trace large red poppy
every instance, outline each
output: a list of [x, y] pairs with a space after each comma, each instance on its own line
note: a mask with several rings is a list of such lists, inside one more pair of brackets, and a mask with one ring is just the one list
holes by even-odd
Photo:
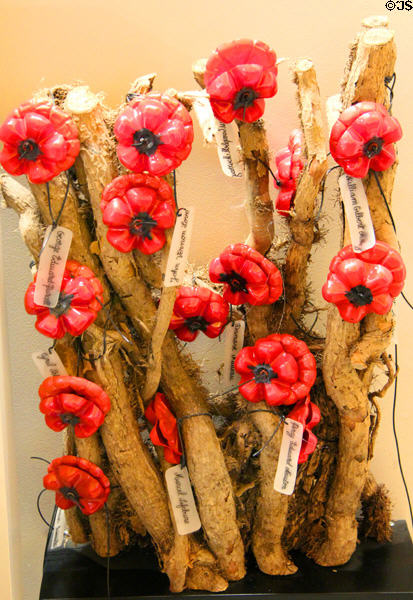
[[145, 417], [154, 426], [150, 433], [150, 438], [155, 446], [160, 446], [164, 448], [164, 457], [166, 461], [172, 464], [179, 464], [182, 453], [179, 436], [176, 417], [172, 413], [169, 403], [165, 395], [161, 393], [157, 393], [155, 397], [145, 410]]
[[58, 507], [65, 510], [77, 505], [84, 515], [91, 515], [103, 507], [110, 493], [110, 482], [101, 469], [93, 463], [83, 458], [69, 455], [54, 459], [48, 466], [48, 472], [43, 479], [43, 484], [45, 488], [56, 492], [55, 501]]
[[274, 303], [281, 296], [283, 289], [282, 277], [276, 266], [257, 251], [246, 244], [239, 243], [228, 246], [217, 258], [210, 262], [209, 275], [212, 282], [224, 284], [223, 298], [233, 305], [248, 303], [252, 305], [262, 305]]
[[318, 406], [310, 401], [310, 395], [302, 399], [298, 402], [296, 404], [288, 415], [288, 417], [302, 424], [304, 428], [302, 442], [298, 462], [300, 464], [306, 462], [310, 454], [313, 453], [317, 445], [317, 437], [310, 431], [320, 422], [321, 416]]
[[238, 354], [234, 364], [236, 370], [241, 376], [239, 390], [242, 396], [251, 402], [258, 402], [264, 400], [271, 406], [290, 405], [307, 396], [316, 378], [316, 363], [315, 359], [304, 342], [288, 334], [273, 334], [257, 341], [254, 346], [243, 348]]
[[36, 276], [28, 288], [25, 295], [25, 308], [27, 313], [37, 315], [35, 326], [40, 333], [52, 338], [60, 339], [67, 333], [77, 336], [87, 329], [95, 320], [102, 306], [103, 298], [103, 290], [100, 281], [88, 267], [72, 260], [68, 260], [65, 267], [58, 304], [53, 308], [37, 305], [34, 300]]
[[158, 251], [164, 246], [166, 240], [165, 230], [174, 226], [175, 220], [175, 207], [173, 193], [170, 186], [162, 179], [145, 174], [131, 174], [118, 177], [105, 187], [102, 195], [101, 208], [103, 216], [103, 222], [108, 226], [107, 239], [119, 251], [128, 253], [135, 248], [145, 254], [152, 254]]
[[110, 398], [103, 389], [93, 382], [83, 378], [67, 375], [47, 377], [39, 387], [39, 395], [41, 399], [39, 409], [45, 416], [46, 423], [53, 431], [61, 431], [69, 425], [74, 426], [74, 432], [77, 437], [82, 438], [91, 436], [103, 423], [106, 415], [110, 409]]
[[36, 101], [32, 100], [22, 104], [10, 114], [0, 128], [0, 140], [4, 142], [4, 146], [0, 154], [0, 162], [6, 171], [13, 175], [20, 175], [25, 174], [32, 183], [45, 183], [72, 166], [79, 152], [80, 146], [77, 129], [70, 117], [48, 100]]
[[276, 200], [276, 209], [282, 216], [287, 216], [292, 207], [295, 194], [297, 181], [304, 167], [303, 148], [303, 136], [301, 131], [297, 129], [292, 131], [289, 140], [288, 146], [278, 151], [275, 157], [276, 169], [275, 174], [278, 182], [274, 182], [275, 187], [279, 188], [280, 190]]
[[195, 340], [199, 333], [201, 331], [210, 338], [214, 338], [218, 337], [226, 325], [229, 313], [229, 304], [219, 295], [204, 287], [196, 287], [182, 286], [178, 291], [169, 328], [175, 331], [176, 336], [183, 341], [190, 342]]
[[370, 169], [377, 171], [382, 171], [387, 169], [395, 162], [396, 156], [393, 144], [402, 138], [401, 127], [397, 119], [391, 116], [383, 105], [373, 102], [365, 101], [356, 103], [343, 111], [331, 130], [330, 141], [330, 149], [332, 157], [344, 170], [348, 175], [358, 178], [364, 178]]
[[186, 108], [175, 98], [157, 93], [153, 93], [148, 95], [139, 97], [130, 103], [117, 119], [114, 126], [114, 132], [118, 140], [117, 153], [120, 162], [133, 172], [140, 173], [146, 171], [153, 175], [161, 176], [169, 173], [180, 165], [188, 156], [191, 150], [193, 138], [193, 127], [192, 120]]
[[342, 318], [349, 322], [355, 323], [361, 321], [368, 313], [385, 314], [391, 309], [395, 297], [402, 291], [406, 274], [406, 269], [400, 254], [385, 242], [378, 241], [373, 248], [360, 253], [355, 253], [351, 245], [345, 247], [332, 259], [327, 280], [322, 289], [323, 296], [326, 301], [336, 304]]
[[257, 120], [263, 115], [265, 106], [264, 98], [273, 97], [277, 91], [277, 76], [276, 53], [263, 42], [246, 39], [242, 39], [223, 44], [214, 51], [207, 61], [204, 78], [206, 89], [209, 95], [211, 106], [216, 117], [225, 124], [237, 119], [248, 122], [253, 122]]

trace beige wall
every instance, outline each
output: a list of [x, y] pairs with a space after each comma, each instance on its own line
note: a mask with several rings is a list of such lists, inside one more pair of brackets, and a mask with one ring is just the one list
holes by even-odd
[[[262, 39], [274, 47], [278, 55], [290, 59], [280, 65], [279, 94], [267, 103], [266, 118], [271, 149], [275, 150], [285, 144], [288, 133], [298, 123], [289, 68], [294, 57], [306, 56], [314, 59], [323, 98], [337, 92], [350, 43], [362, 18], [371, 14], [388, 14], [396, 31], [399, 54], [394, 112], [403, 125], [405, 137], [399, 145], [400, 164], [394, 197], [394, 209], [404, 256], [408, 265], [413, 265], [413, 253], [411, 184], [413, 125], [411, 102], [413, 96], [411, 24], [413, 16], [405, 11], [385, 11], [384, 0], [353, 0], [329, 2], [318, 0], [288, 2], [277, 0], [215, 0], [188, 2], [184, 0], [117, 0], [0, 0], [0, 79], [3, 83], [0, 98], [0, 119], [39, 87], [58, 83], [80, 81], [88, 83], [94, 91], [104, 90], [108, 104], [114, 106], [124, 97], [129, 82], [139, 75], [157, 70], [157, 88], [193, 89], [190, 63], [197, 58], [208, 55], [219, 43], [243, 36]], [[37, 410], [36, 389], [41, 380], [30, 361], [30, 352], [45, 346], [45, 340], [33, 330], [33, 321], [23, 310], [23, 294], [30, 279], [29, 258], [16, 231], [17, 219], [9, 210], [2, 217], [3, 230], [5, 289], [7, 299], [8, 339], [12, 381], [12, 394], [9, 406], [14, 449], [6, 442], [6, 449], [16, 457], [20, 521], [13, 540], [20, 540], [22, 559], [19, 564], [25, 600], [37, 599], [43, 547], [46, 531], [35, 510], [35, 498], [41, 487], [42, 465], [28, 461], [31, 454], [52, 458], [59, 452], [59, 437], [46, 429]], [[179, 204], [197, 204], [197, 215], [191, 255], [194, 262], [207, 261], [227, 244], [245, 238], [247, 227], [242, 207], [244, 183], [223, 177], [213, 148], [203, 148], [196, 128], [197, 139], [191, 156], [178, 171]], [[413, 416], [409, 375], [412, 357], [411, 330], [413, 316], [405, 304], [399, 302], [399, 344], [401, 368], [398, 404], [398, 430], [407, 479], [413, 491], [413, 462], [411, 456], [411, 423]], [[391, 429], [391, 395], [382, 401], [383, 418], [374, 464], [375, 473], [392, 491], [395, 518], [408, 518], [407, 506], [397, 466]], [[313, 258], [313, 274], [319, 286], [324, 279], [329, 259], [336, 249], [338, 221], [332, 212], [324, 222], [330, 231], [326, 244], [318, 249]], [[406, 288], [407, 295], [413, 299], [413, 284], [409, 277]], [[45, 512], [50, 515], [51, 497], [43, 503]], [[5, 564], [2, 555], [6, 545], [0, 544], [0, 564]]]

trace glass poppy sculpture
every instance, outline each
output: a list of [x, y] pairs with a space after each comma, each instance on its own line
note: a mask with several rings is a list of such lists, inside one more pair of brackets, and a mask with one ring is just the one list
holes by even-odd
[[284, 216], [288, 216], [292, 207], [297, 185], [297, 181], [304, 167], [303, 142], [303, 136], [301, 131], [297, 129], [292, 131], [289, 140], [288, 146], [278, 151], [275, 156], [276, 169], [275, 174], [278, 181], [274, 181], [275, 187], [280, 189], [275, 206], [278, 213]]
[[139, 97], [130, 103], [115, 121], [114, 130], [115, 135], [119, 142], [116, 149], [119, 160], [126, 167], [135, 173], [148, 172], [152, 175], [163, 176], [177, 168], [188, 156], [191, 150], [193, 138], [193, 127], [192, 120], [186, 108], [175, 98], [157, 93]]
[[204, 287], [199, 287], [181, 286], [177, 293], [172, 316], [170, 323], [169, 328], [173, 330], [179, 339], [186, 342], [191, 342], [195, 340], [201, 330], [209, 338], [215, 338], [220, 335], [228, 322], [229, 306], [227, 302], [218, 294]]
[[13, 175], [27, 175], [30, 182], [36, 184], [48, 182], [60, 173], [70, 168], [73, 164], [79, 152], [80, 146], [77, 129], [70, 117], [48, 100], [37, 101], [32, 100], [22, 104], [11, 113], [0, 127], [0, 140], [4, 142], [4, 146], [0, 154], [0, 163], [7, 172]]
[[36, 275], [33, 282], [29, 284], [24, 298], [26, 313], [36, 315], [37, 319], [35, 325], [36, 329], [42, 334], [55, 339], [60, 339], [67, 333], [77, 337], [87, 329], [95, 320], [103, 302], [103, 290], [100, 281], [88, 267], [72, 260], [67, 260], [61, 286], [59, 300], [55, 308], [50, 308], [36, 304], [34, 298]]
[[43, 481], [44, 488], [56, 492], [55, 498], [55, 502], [58, 507], [64, 510], [77, 506], [81, 510], [84, 515], [90, 515], [96, 512], [102, 508], [106, 502], [110, 492], [110, 482], [101, 469], [93, 463], [83, 458], [69, 455], [54, 459], [48, 466], [48, 473], [44, 476]]
[[109, 397], [103, 389], [93, 382], [83, 378], [67, 375], [47, 377], [39, 387], [40, 404], [39, 409], [45, 416], [46, 423], [52, 430], [60, 432], [69, 425], [73, 426], [75, 435], [80, 438], [90, 437], [103, 423], [106, 415], [109, 411], [111, 406]]
[[296, 404], [288, 415], [288, 417], [302, 424], [304, 428], [302, 442], [298, 460], [298, 464], [306, 462], [310, 454], [313, 453], [317, 445], [317, 437], [310, 431], [321, 421], [321, 415], [318, 406], [310, 401], [309, 395], [298, 402]]
[[330, 139], [330, 149], [332, 157], [344, 170], [349, 175], [356, 178], [364, 178], [370, 169], [377, 171], [383, 171], [389, 168], [394, 162], [396, 158], [394, 143], [402, 138], [402, 129], [397, 119], [391, 116], [382, 104], [366, 101], [356, 103], [343, 111], [331, 130]]
[[290, 405], [307, 396], [316, 378], [316, 363], [315, 359], [304, 342], [288, 334], [272, 334], [257, 341], [254, 346], [245, 347], [238, 353], [234, 365], [235, 369], [241, 376], [239, 387], [240, 394], [247, 400], [251, 402], [258, 402], [265, 400], [269, 406]]
[[102, 196], [101, 207], [104, 222], [108, 227], [107, 238], [110, 244], [120, 251], [126, 253], [136, 249], [145, 254], [152, 254], [160, 250], [166, 244], [165, 230], [174, 227], [176, 215], [173, 193], [171, 187], [163, 179], [145, 174], [129, 174], [119, 176], [104, 188]]
[[223, 298], [231, 304], [236, 305], [247, 303], [253, 305], [264, 305], [273, 303], [281, 296], [283, 289], [282, 277], [277, 267], [256, 250], [243, 243], [238, 243], [229, 246], [216, 258], [211, 261], [209, 268], [209, 276], [212, 282], [224, 284]]
[[257, 120], [263, 115], [265, 107], [264, 99], [274, 96], [277, 91], [277, 69], [275, 52], [263, 42], [246, 39], [242, 39], [223, 44], [216, 49], [209, 58], [206, 64], [204, 79], [206, 90], [209, 95], [212, 109], [216, 118], [225, 123], [238, 119], [249, 123]]
[[336, 304], [342, 318], [346, 321], [356, 323], [362, 320], [368, 313], [385, 314], [391, 309], [395, 297], [402, 291], [406, 275], [406, 269], [401, 256], [398, 252], [385, 242], [378, 241], [373, 248], [360, 253], [355, 253], [351, 245], [344, 247], [333, 259], [330, 264], [327, 280], [322, 289], [322, 295], [326, 301]]
[[154, 426], [150, 433], [150, 438], [155, 446], [159, 446], [164, 448], [164, 457], [166, 461], [172, 464], [179, 464], [182, 453], [177, 425], [177, 421], [171, 410], [169, 403], [164, 394], [158, 392], [155, 397], [145, 410], [145, 418]]

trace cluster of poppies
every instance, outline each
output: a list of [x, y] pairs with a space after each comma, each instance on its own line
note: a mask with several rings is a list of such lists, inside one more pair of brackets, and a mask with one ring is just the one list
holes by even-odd
[[245, 347], [238, 353], [234, 365], [236, 372], [240, 374], [239, 392], [247, 400], [254, 403], [265, 401], [268, 406], [274, 407], [295, 405], [287, 416], [303, 424], [304, 430], [299, 462], [305, 462], [309, 454], [313, 452], [316, 446], [317, 440], [311, 429], [320, 422], [320, 412], [317, 406], [310, 401], [309, 393], [315, 381], [317, 373], [316, 362], [314, 357], [304, 342], [288, 334], [272, 334], [257, 341], [254, 346]]
[[195, 340], [200, 330], [212, 339], [220, 335], [228, 322], [229, 305], [239, 305], [243, 304], [258, 305], [273, 304], [281, 295], [283, 290], [282, 277], [276, 266], [257, 251], [245, 244], [239, 243], [228, 246], [217, 258], [210, 263], [209, 272], [210, 280], [215, 283], [223, 284], [223, 296], [206, 288], [182, 286], [178, 291], [169, 328], [173, 330], [179, 339], [188, 342]]

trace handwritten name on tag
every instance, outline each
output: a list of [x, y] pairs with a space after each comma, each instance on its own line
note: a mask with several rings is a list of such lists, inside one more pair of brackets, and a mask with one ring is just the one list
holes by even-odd
[[67, 375], [67, 372], [59, 356], [53, 348], [50, 352], [48, 350], [44, 351], [36, 352], [32, 354], [32, 358], [34, 363], [38, 369], [42, 377], [46, 378], [50, 376]]
[[191, 533], [200, 529], [201, 525], [194, 498], [187, 468], [185, 466], [182, 470], [181, 465], [177, 465], [168, 469], [165, 475], [167, 487], [178, 533], [184, 535]]
[[215, 136], [217, 144], [218, 155], [223, 172], [226, 176], [233, 177], [242, 177], [242, 168], [240, 165], [237, 149], [238, 145], [238, 130], [235, 123], [226, 124], [216, 120], [217, 131]]
[[237, 355], [243, 346], [245, 331], [245, 321], [241, 320], [236, 320], [227, 326], [226, 331], [224, 354], [224, 359], [223, 380], [224, 386], [228, 387], [237, 383], [240, 377], [236, 372], [234, 366], [235, 360]]
[[45, 235], [45, 243], [40, 257], [35, 288], [34, 298], [34, 302], [39, 305], [54, 308], [58, 303], [63, 276], [73, 234], [69, 229], [59, 226], [54, 229], [50, 225], [46, 230]]
[[194, 219], [195, 210], [192, 206], [191, 208], [181, 208], [177, 217], [170, 248], [166, 269], [164, 276], [164, 287], [178, 286], [182, 283], [187, 264]]
[[274, 490], [285, 495], [291, 495], [294, 491], [298, 465], [298, 460], [302, 442], [303, 430], [303, 425], [297, 421], [287, 418], [284, 425], [283, 434], [277, 468], [274, 483]]
[[371, 248], [375, 245], [375, 234], [368, 203], [362, 180], [351, 177], [347, 175], [342, 175], [339, 179], [339, 184], [342, 197], [349, 226], [351, 240], [354, 252], [360, 253]]
[[217, 133], [217, 121], [214, 116], [209, 99], [210, 98], [200, 94], [199, 96], [194, 96], [192, 107], [195, 113], [203, 135], [204, 140], [207, 144], [213, 142]]

